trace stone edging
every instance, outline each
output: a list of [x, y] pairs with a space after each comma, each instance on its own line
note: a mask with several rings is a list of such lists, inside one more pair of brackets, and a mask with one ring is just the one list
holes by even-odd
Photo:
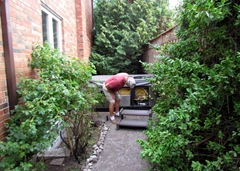
[[101, 131], [98, 142], [93, 147], [93, 153], [87, 160], [85, 164], [85, 168], [84, 166], [83, 171], [92, 171], [93, 167], [94, 164], [98, 162], [100, 155], [103, 150], [104, 143], [106, 136], [107, 133], [110, 129], [107, 127], [105, 123], [102, 126]]

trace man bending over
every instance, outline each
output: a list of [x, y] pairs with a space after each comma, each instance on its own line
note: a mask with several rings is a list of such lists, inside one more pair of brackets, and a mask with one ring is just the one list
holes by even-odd
[[[133, 77], [126, 73], [119, 73], [111, 77], [104, 82], [102, 87], [103, 89], [104, 94], [106, 98], [109, 103], [109, 108], [110, 120], [113, 124], [117, 124], [117, 122], [115, 119], [115, 115], [118, 116], [119, 116], [119, 109], [121, 98], [120, 94], [118, 92], [125, 84], [129, 86], [131, 89], [135, 87], [136, 83]], [[114, 111], [115, 108], [115, 113]]]

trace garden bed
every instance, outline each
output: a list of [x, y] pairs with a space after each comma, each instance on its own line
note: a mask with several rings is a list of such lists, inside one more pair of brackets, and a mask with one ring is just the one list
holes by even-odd
[[[51, 171], [56, 170], [61, 171], [78, 170], [82, 170], [87, 167], [89, 166], [86, 166], [90, 163], [89, 160], [90, 156], [92, 156], [94, 152], [94, 145], [98, 144], [101, 138], [101, 136], [104, 130], [106, 130], [106, 127], [104, 123], [99, 121], [98, 122], [98, 123], [93, 125], [91, 134], [88, 145], [86, 148], [85, 152], [83, 153], [79, 156], [78, 157], [80, 164], [72, 154], [70, 157], [71, 158], [65, 158], [63, 163], [60, 165], [52, 165], [51, 162], [54, 159], [46, 159], [45, 162], [45, 167], [46, 167], [45, 171]], [[62, 146], [66, 146], [63, 142], [62, 145]], [[105, 138], [104, 136], [102, 139]]]

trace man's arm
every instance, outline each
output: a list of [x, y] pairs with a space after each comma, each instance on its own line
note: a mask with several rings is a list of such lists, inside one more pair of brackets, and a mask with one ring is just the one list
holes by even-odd
[[106, 84], [105, 85], [105, 86], [110, 93], [113, 94], [114, 94], [113, 90], [111, 89], [108, 83]]

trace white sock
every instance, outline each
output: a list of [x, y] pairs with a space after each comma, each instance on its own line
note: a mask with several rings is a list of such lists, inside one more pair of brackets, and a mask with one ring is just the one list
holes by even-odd
[[118, 111], [117, 113], [114, 114], [117, 116], [119, 116], [120, 115]]
[[115, 120], [115, 117], [113, 116], [110, 117], [111, 120]]

